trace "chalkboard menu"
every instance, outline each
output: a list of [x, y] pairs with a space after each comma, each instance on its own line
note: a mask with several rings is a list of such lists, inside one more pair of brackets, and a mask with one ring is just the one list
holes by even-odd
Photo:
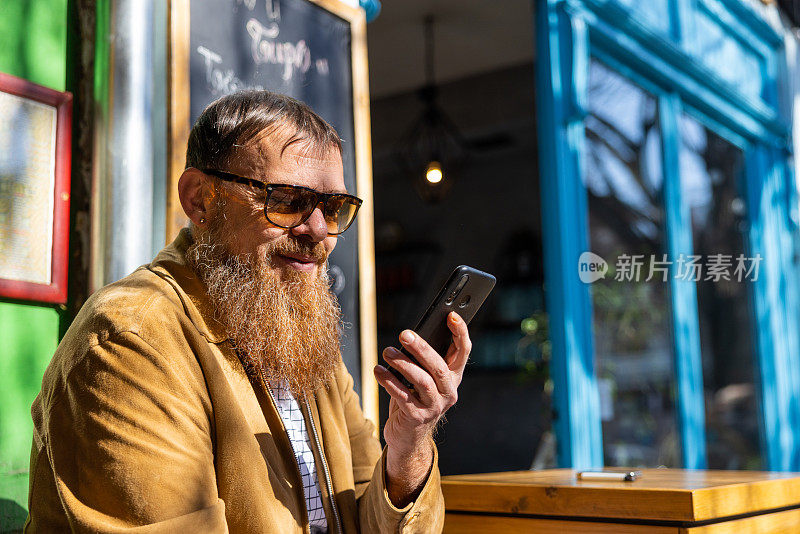
[[[364, 20], [361, 11], [336, 1], [281, 0], [182, 0], [171, 2], [171, 110], [173, 123], [171, 157], [174, 162], [171, 178], [176, 181], [182, 170], [181, 151], [185, 151], [184, 135], [206, 106], [217, 98], [242, 89], [264, 89], [289, 95], [305, 102], [336, 129], [342, 140], [345, 185], [349, 191], [365, 199], [371, 199], [371, 180], [369, 169], [368, 104], [364, 41]], [[342, 356], [354, 379], [356, 389], [365, 399], [365, 410], [371, 415], [367, 400], [372, 400], [372, 392], [362, 389], [362, 376], [371, 377], [375, 359], [373, 338], [374, 322], [370, 317], [374, 298], [371, 206], [365, 202], [356, 224], [340, 237], [330, 260], [330, 272], [346, 325], [342, 339]], [[173, 193], [170, 231], [175, 232], [186, 221]], [[362, 324], [365, 315], [369, 324]]]

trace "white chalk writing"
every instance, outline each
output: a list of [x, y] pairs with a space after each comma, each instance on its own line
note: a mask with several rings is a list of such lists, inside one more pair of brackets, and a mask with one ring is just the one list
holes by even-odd
[[245, 83], [235, 75], [233, 69], [226, 69], [222, 68], [222, 57], [214, 51], [202, 46], [197, 46], [197, 52], [203, 57], [206, 70], [206, 79], [212, 94], [216, 95], [229, 94], [242, 89], [253, 89], [264, 90], [263, 86], [257, 85], [249, 85]]
[[268, 16], [270, 20], [278, 21], [279, 22], [281, 18], [280, 9], [280, 4], [278, 0], [266, 0], [266, 11]]
[[247, 9], [251, 11], [255, 8], [256, 0], [236, 0], [236, 5], [240, 5], [244, 4]]
[[311, 53], [304, 39], [295, 43], [274, 41], [280, 31], [276, 23], [265, 26], [256, 19], [251, 19], [246, 23], [246, 28], [251, 38], [251, 51], [253, 60], [257, 64], [265, 64], [284, 65], [282, 77], [285, 81], [289, 81], [297, 70], [304, 74], [308, 71], [311, 65]]

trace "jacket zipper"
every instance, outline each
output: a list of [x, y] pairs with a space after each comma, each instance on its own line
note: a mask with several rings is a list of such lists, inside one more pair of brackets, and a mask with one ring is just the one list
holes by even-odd
[[[262, 368], [260, 371], [263, 384], [273, 404], [273, 406], [277, 413], [277, 403]], [[289, 441], [292, 452], [292, 459], [299, 475], [301, 473], [298, 461], [297, 462], [296, 453], [290, 439], [288, 437], [288, 432], [279, 413], [279, 418], [282, 427]], [[302, 505], [303, 509], [306, 513], [306, 524], [310, 525], [308, 510], [304, 490], [303, 492]], [[300, 476], [301, 486], [302, 488], [302, 476]]]
[[304, 396], [304, 400], [309, 415], [309, 419], [316, 447], [319, 452], [320, 458], [323, 465], [323, 471], [328, 489], [331, 506], [334, 516], [337, 532], [341, 534], [341, 524], [333, 490], [332, 481], [329, 472], [328, 466], [323, 448], [319, 439], [315, 423], [312, 414], [308, 398]]
[[[341, 524], [336, 503], [334, 498], [332, 484], [324, 451], [321, 445], [314, 422], [309, 403], [306, 397], [303, 398], [308, 412], [312, 430], [312, 434], [323, 465], [323, 471], [328, 489], [332, 509], [336, 526], [336, 531], [341, 534]], [[260, 372], [264, 386], [268, 393], [276, 410], [277, 410], [277, 403], [262, 368]], [[300, 468], [294, 450], [290, 440], [290, 447], [293, 452], [293, 460], [299, 474]], [[308, 511], [304, 495], [303, 502], [303, 507], [306, 512], [307, 522], [309, 524]], [[285, 433], [288, 434], [281, 418], [281, 424]]]

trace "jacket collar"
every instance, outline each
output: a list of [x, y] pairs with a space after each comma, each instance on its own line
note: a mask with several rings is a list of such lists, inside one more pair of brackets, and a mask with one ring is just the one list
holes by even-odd
[[204, 336], [211, 343], [220, 343], [228, 339], [223, 326], [214, 317], [214, 308], [209, 298], [204, 284], [186, 261], [185, 254], [193, 240], [189, 229], [184, 227], [173, 242], [161, 251], [147, 268], [172, 285], [182, 302], [186, 314], [200, 334]]

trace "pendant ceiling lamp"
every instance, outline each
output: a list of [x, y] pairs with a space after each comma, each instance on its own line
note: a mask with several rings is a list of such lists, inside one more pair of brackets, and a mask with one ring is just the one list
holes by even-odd
[[441, 201], [454, 182], [457, 173], [467, 156], [466, 145], [456, 127], [439, 106], [437, 99], [437, 88], [435, 84], [434, 59], [434, 21], [431, 15], [424, 18], [425, 70], [426, 84], [417, 92], [424, 108], [421, 115], [415, 120], [411, 128], [401, 139], [397, 151], [402, 172], [410, 178], [417, 192], [424, 201], [434, 203]]

